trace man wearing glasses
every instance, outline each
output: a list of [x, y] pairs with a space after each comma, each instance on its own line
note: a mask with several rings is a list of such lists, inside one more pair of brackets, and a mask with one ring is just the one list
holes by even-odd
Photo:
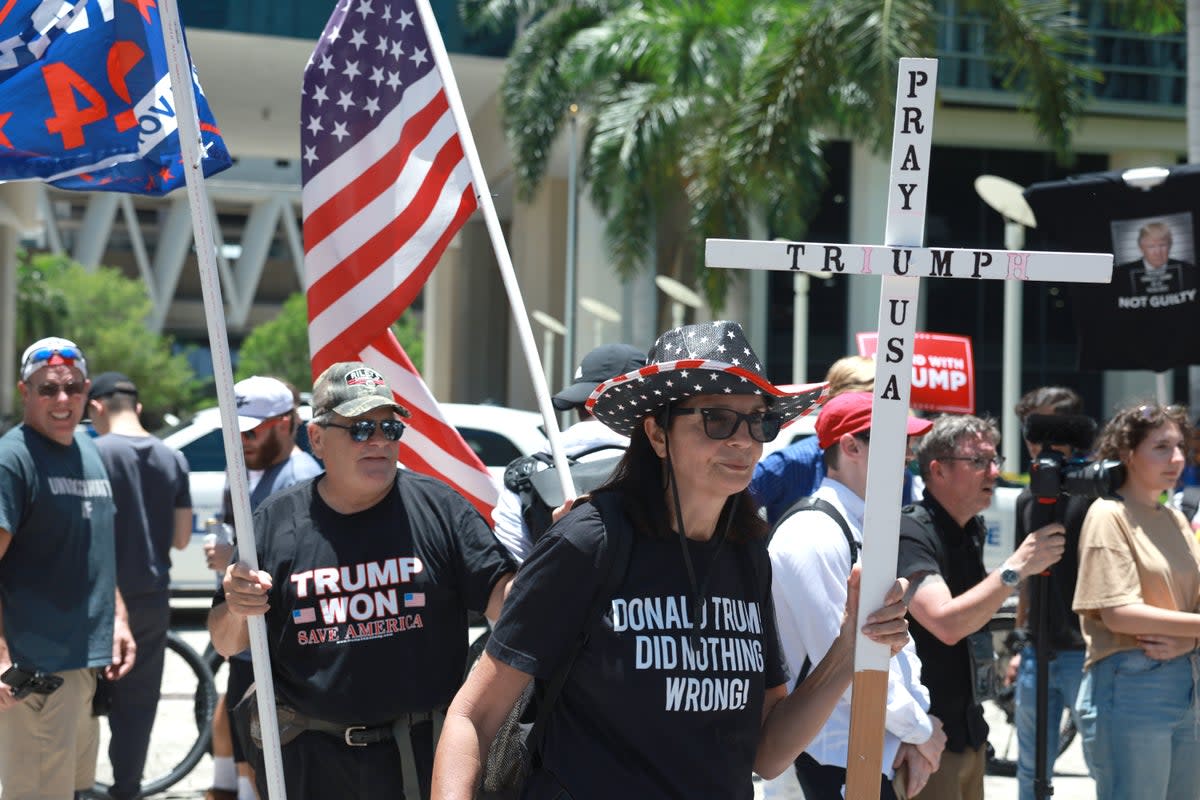
[[[238, 425], [248, 477], [250, 507], [253, 512], [270, 495], [320, 474], [321, 467], [316, 460], [297, 445], [295, 439], [300, 420], [296, 410], [299, 398], [293, 388], [275, 377], [252, 376], [236, 383], [234, 389]], [[206, 800], [254, 800], [254, 775], [243, 745], [244, 735], [233, 735], [231, 726], [232, 710], [254, 680], [250, 653], [245, 651], [228, 659], [229, 669], [228, 686], [213, 718], [214, 758], [213, 787], [206, 793]], [[233, 541], [205, 542], [208, 567], [223, 573], [232, 560]], [[229, 488], [224, 491], [222, 517], [231, 524], [233, 517]]]
[[[0, 439], [0, 679], [7, 685], [0, 686], [0, 780], [5, 796], [69, 798], [93, 785], [99, 737], [98, 725], [91, 712], [98, 668], [115, 681], [133, 667], [135, 648], [116, 583], [114, 540], [114, 504], [111, 487], [97, 448], [86, 433], [77, 433], [89, 387], [86, 360], [74, 342], [54, 337], [35, 342], [22, 355], [19, 387], [24, 407], [23, 422]], [[53, 674], [47, 680], [29, 680], [38, 673]], [[26, 696], [27, 682], [36, 688]]]
[[991, 635], [987, 628], [990, 618], [1025, 578], [1040, 573], [1061, 559], [1065, 548], [1062, 526], [1048, 526], [1030, 534], [999, 570], [986, 574], [982, 555], [987, 528], [980, 514], [989, 505], [1003, 459], [996, 454], [1000, 436], [994, 422], [975, 416], [941, 416], [918, 446], [917, 458], [926, 486], [923, 501], [905, 509], [901, 522], [897, 574], [911, 579], [910, 631], [922, 664], [923, 681], [931, 696], [929, 713], [941, 718], [948, 741], [938, 769], [918, 796], [922, 800], [982, 800], [988, 729], [981, 705], [995, 685]]
[[[280, 715], [285, 784], [290, 799], [419, 797], [430, 783], [434, 732], [461, 681], [467, 648], [466, 625], [469, 608], [495, 619], [515, 566], [476, 509], [444, 483], [396, 465], [408, 410], [397, 403], [383, 376], [360, 362], [342, 362], [327, 368], [314, 385], [313, 419], [307, 427], [314, 453], [325, 461], [326, 473], [267, 499], [254, 516], [260, 570], [252, 572], [243, 561], [229, 566], [208, 621], [218, 651], [231, 654], [248, 646], [247, 616], [264, 614]], [[258, 786], [265, 797], [265, 779], [260, 773]]]

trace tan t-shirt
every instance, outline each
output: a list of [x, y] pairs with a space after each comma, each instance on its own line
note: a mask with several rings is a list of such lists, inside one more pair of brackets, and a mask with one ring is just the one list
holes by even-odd
[[1136, 636], [1114, 633], [1100, 619], [1100, 610], [1138, 603], [1166, 609], [1193, 612], [1200, 610], [1200, 547], [1181, 512], [1161, 506], [1153, 509], [1128, 505], [1118, 500], [1101, 498], [1092, 504], [1083, 523], [1079, 547], [1079, 571], [1072, 608], [1079, 614], [1087, 650], [1085, 668], [1114, 653], [1138, 648]]

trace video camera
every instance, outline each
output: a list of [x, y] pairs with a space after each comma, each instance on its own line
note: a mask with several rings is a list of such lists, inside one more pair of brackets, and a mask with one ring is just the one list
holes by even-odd
[[1030, 491], [1036, 498], [1055, 499], [1062, 495], [1094, 498], [1112, 494], [1124, 482], [1125, 470], [1120, 461], [1111, 459], [1095, 461], [1073, 455], [1069, 457], [1051, 447], [1064, 444], [1074, 451], [1085, 452], [1090, 449], [1096, 432], [1096, 424], [1091, 418], [1081, 415], [1044, 415], [1032, 414], [1025, 421], [1023, 434], [1026, 441], [1043, 445], [1043, 450], [1032, 462], [1030, 472]]

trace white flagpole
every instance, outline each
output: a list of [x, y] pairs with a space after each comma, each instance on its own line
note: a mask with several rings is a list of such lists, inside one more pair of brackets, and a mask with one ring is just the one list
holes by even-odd
[[[257, 571], [257, 553], [249, 502], [245, 462], [237, 423], [231, 364], [221, 292], [214, 251], [215, 242], [202, 165], [202, 143], [192, 89], [193, 81], [184, 46], [183, 32], [175, 0], [160, 0], [159, 9], [173, 95], [177, 109], [178, 133], [184, 164], [184, 174], [193, 224], [193, 231], [223, 433], [239, 557]], [[269, 800], [286, 800], [274, 690], [267, 647], [266, 623], [262, 616], [248, 618], [248, 625], [263, 745]]]
[[436, 19], [427, 0], [414, 0], [426, 32], [434, 62], [442, 80], [449, 107], [454, 118], [470, 169], [479, 207], [483, 214], [509, 301], [521, 345], [551, 448], [551, 452], [565, 498], [574, 498], [576, 494], [562, 447], [559, 429], [528, 316], [488, 185], [482, 167]]

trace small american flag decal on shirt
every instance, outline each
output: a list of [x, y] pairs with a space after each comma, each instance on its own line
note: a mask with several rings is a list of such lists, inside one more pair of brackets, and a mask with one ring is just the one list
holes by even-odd
[[404, 594], [404, 605], [406, 608], [415, 607], [425, 607], [425, 593], [410, 593], [412, 592]]
[[295, 624], [311, 623], [316, 621], [315, 609], [311, 607], [307, 608], [292, 610], [292, 617]]

